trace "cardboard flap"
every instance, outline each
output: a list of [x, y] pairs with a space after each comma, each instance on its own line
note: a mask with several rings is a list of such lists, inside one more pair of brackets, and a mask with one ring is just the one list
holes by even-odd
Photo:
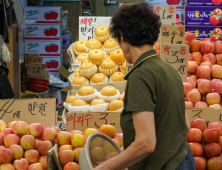
[[59, 147], [58, 144], [55, 144], [53, 148], [52, 147], [52, 152], [55, 162], [57, 166], [58, 170], [62, 170], [62, 168], [59, 161], [58, 156], [58, 151]]
[[53, 148], [51, 149], [47, 152], [47, 170], [58, 170], [58, 168], [55, 161], [53, 154]]

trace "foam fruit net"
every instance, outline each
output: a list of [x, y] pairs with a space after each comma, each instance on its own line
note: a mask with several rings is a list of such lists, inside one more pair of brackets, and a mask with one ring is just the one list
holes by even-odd
[[74, 112], [88, 112], [89, 110], [89, 105], [83, 106], [73, 106], [69, 105], [68, 108], [69, 112], [73, 113]]
[[98, 93], [99, 92], [95, 89], [94, 88], [95, 92], [95, 93], [90, 95], [84, 96], [79, 96], [77, 92], [76, 94], [76, 98], [79, 99], [85, 100], [88, 104], [90, 102], [97, 97]]
[[114, 100], [118, 100], [120, 95], [119, 89], [118, 91], [117, 89], [117, 94], [114, 96], [104, 96], [99, 93], [101, 92], [98, 93], [98, 97], [101, 99], [105, 100], [106, 102], [110, 102]]
[[89, 107], [89, 111], [92, 112], [107, 112], [108, 110], [108, 105], [110, 104], [106, 103], [103, 103], [105, 104], [101, 104], [92, 106]]

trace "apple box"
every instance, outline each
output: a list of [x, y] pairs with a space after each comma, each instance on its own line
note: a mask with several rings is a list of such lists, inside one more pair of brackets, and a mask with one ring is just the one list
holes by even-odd
[[24, 10], [24, 14], [25, 20], [30, 20], [35, 21], [35, 23], [43, 24], [48, 23], [52, 23], [57, 24], [62, 22], [62, 8], [60, 7], [39, 7], [35, 6], [37, 7], [25, 7]]
[[41, 55], [39, 56], [50, 57], [57, 57], [61, 56], [62, 50], [62, 41], [31, 41], [25, 41], [25, 53], [28, 54], [34, 53], [38, 53]]
[[46, 69], [49, 70], [57, 70], [61, 67], [63, 59], [62, 56], [60, 57], [52, 57], [54, 58], [50, 57], [43, 57], [43, 63], [47, 64], [46, 65]]
[[222, 1], [220, 0], [185, 0], [185, 4], [189, 6], [222, 6]]
[[153, 6], [154, 5], [171, 5], [184, 6], [184, 0], [144, 0], [149, 3], [148, 4]]
[[45, 40], [47, 41], [60, 40], [60, 39], [62, 35], [62, 28], [61, 24], [45, 24], [47, 25], [39, 24], [35, 24], [33, 25], [27, 25], [27, 26], [24, 30], [24, 40], [41, 40], [39, 41]]
[[208, 26], [210, 27], [204, 26], [200, 26], [202, 27], [196, 26], [186, 26], [185, 29], [186, 32], [190, 32], [194, 33], [196, 39], [199, 40], [205, 38], [209, 38], [213, 41], [222, 40], [222, 26], [219, 27], [215, 26]]
[[212, 6], [186, 6], [185, 9], [185, 25], [196, 25], [213, 26], [222, 26], [221, 10], [222, 8], [220, 8]]

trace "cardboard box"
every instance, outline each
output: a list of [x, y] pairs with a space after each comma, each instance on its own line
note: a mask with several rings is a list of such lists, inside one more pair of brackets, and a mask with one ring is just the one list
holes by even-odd
[[25, 20], [30, 20], [35, 21], [34, 23], [44, 24], [49, 23], [53, 23], [55, 24], [62, 23], [62, 7], [25, 7], [24, 10], [24, 14]]
[[154, 5], [175, 5], [183, 7], [184, 5], [184, 0], [146, 0], [144, 1], [148, 2], [148, 4], [153, 6]]
[[61, 24], [48, 24], [44, 25], [40, 24], [36, 24], [32, 25], [27, 25], [27, 26], [24, 30], [24, 40], [38, 40], [43, 41], [41, 40], [47, 41], [59, 40], [58, 41], [62, 38], [62, 28]]
[[[186, 6], [185, 9], [185, 25], [201, 25], [208, 26], [222, 26], [221, 20], [221, 16], [218, 16], [217, 13], [218, 13], [217, 10], [218, 7], [210, 6]], [[221, 9], [222, 9], [222, 8], [218, 8]], [[214, 15], [215, 14], [217, 15]]]
[[222, 6], [222, 4], [220, 0], [215, 0], [217, 1], [212, 2], [212, 0], [185, 0], [185, 4], [189, 6]]
[[216, 30], [220, 30], [218, 29], [222, 30], [222, 26], [218, 27], [219, 26], [200, 26], [202, 27], [196, 26], [186, 26], [185, 29], [186, 32], [190, 32], [194, 33], [196, 39], [199, 40], [205, 38], [209, 38], [213, 41], [222, 40], [222, 37], [216, 37], [216, 33], [217, 34]]
[[26, 55], [28, 52], [29, 54], [34, 53], [38, 53], [43, 57], [60, 57], [62, 53], [62, 41], [48, 41], [50, 42], [44, 41], [25, 41], [25, 51]]
[[52, 57], [54, 58], [50, 57], [43, 57], [43, 63], [47, 64], [46, 65], [46, 69], [49, 70], [58, 70], [61, 66], [63, 62], [63, 57], [62, 56], [60, 57]]
[[27, 8], [27, 0], [21, 0], [21, 3], [23, 10], [26, 6]]
[[32, 63], [30, 64], [26, 64], [27, 72], [28, 77], [45, 78], [47, 77], [47, 76], [45, 72], [46, 66], [45, 64], [37, 63]]

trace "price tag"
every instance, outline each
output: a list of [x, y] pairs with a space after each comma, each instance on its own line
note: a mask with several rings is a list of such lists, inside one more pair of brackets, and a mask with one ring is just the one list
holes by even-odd
[[222, 123], [222, 109], [205, 108], [201, 109], [197, 108], [188, 108], [190, 109], [186, 109], [190, 122], [191, 121], [195, 119], [202, 119], [206, 122], [207, 126], [211, 123], [214, 122], [218, 122]]
[[189, 46], [185, 45], [166, 44], [163, 44], [162, 49], [162, 59], [164, 60], [172, 66], [177, 72], [180, 76], [183, 82], [186, 82], [187, 78], [187, 69], [188, 65], [189, 51]]
[[94, 37], [94, 33], [97, 27], [101, 26], [105, 26], [109, 27], [110, 25], [110, 23], [111, 17], [81, 17], [83, 16], [79, 17], [79, 40], [86, 40], [93, 39]]
[[11, 99], [7, 100], [0, 100], [0, 120], [2, 120], [8, 123], [12, 121], [19, 120], [24, 121], [28, 124], [35, 123], [41, 123], [46, 127], [55, 126], [56, 124], [56, 100], [55, 98], [47, 99], [39, 99], [35, 98], [37, 99], [21, 99], [15, 100]]
[[99, 129], [101, 125], [106, 124], [112, 125], [116, 127], [117, 133], [121, 133], [122, 131], [120, 125], [120, 115], [121, 113], [114, 112], [106, 113], [96, 113], [89, 112], [85, 113], [70, 113], [66, 114], [66, 130], [69, 131], [76, 129], [83, 131], [84, 131], [88, 128], [95, 128]]
[[154, 5], [153, 8], [154, 12], [159, 15], [162, 23], [162, 26], [176, 26], [176, 5]]

